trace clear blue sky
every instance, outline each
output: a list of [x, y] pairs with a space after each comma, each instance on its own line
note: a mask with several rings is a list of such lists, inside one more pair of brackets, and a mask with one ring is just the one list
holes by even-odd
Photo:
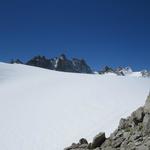
[[61, 53], [65, 53], [70, 58], [75, 57], [84, 58], [93, 68], [97, 70], [106, 65], [114, 67], [119, 66], [130, 66], [137, 70], [145, 68], [150, 70], [150, 0], [0, 0], [0, 61], [8, 61], [13, 58], [19, 58], [24, 61], [27, 60], [35, 55], [44, 55], [48, 57], [52, 57], [60, 55]]

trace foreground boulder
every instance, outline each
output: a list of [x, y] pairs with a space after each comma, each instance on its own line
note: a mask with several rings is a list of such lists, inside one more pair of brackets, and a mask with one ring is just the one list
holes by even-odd
[[93, 142], [91, 144], [91, 149], [93, 149], [101, 146], [101, 144], [105, 141], [106, 137], [105, 139], [105, 134], [106, 133], [102, 132], [100, 133], [94, 137]]
[[72, 145], [64, 149], [65, 150], [87, 150], [89, 145], [88, 144], [87, 140], [83, 138], [79, 140], [79, 143], [72, 143]]
[[93, 142], [89, 144], [86, 144], [86, 146], [80, 143], [76, 144], [76, 147], [70, 147], [70, 149], [65, 149], [68, 150], [90, 150], [88, 149], [95, 150], [150, 150], [150, 93], [149, 95], [144, 106], [139, 108], [131, 114], [132, 115], [125, 119], [122, 118], [120, 121], [118, 128], [107, 138], [105, 138], [105, 133], [101, 133], [94, 137]]
[[84, 138], [83, 138], [79, 140], [79, 144], [81, 145], [82, 144], [88, 144], [87, 140]]

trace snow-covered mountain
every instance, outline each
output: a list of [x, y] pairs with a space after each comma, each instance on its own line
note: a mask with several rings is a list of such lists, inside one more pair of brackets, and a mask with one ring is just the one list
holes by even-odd
[[0, 63], [0, 142], [0, 150], [59, 150], [69, 145], [74, 141], [78, 141], [82, 136], [89, 140], [100, 131], [105, 131], [108, 136], [115, 128], [116, 128], [121, 117], [127, 117], [133, 111], [140, 106], [144, 104], [150, 89], [150, 78], [138, 78], [134, 76], [115, 76], [109, 73], [101, 75], [97, 74], [80, 74], [60, 72], [19, 64], [12, 64]]

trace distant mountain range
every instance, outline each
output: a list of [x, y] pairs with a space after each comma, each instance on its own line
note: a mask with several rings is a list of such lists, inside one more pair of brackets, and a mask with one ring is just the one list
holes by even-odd
[[150, 71], [145, 70], [137, 72], [131, 71], [133, 70], [129, 67], [124, 67], [126, 68], [120, 67], [114, 69], [108, 66], [101, 70], [96, 72], [92, 70], [90, 66], [88, 65], [84, 59], [73, 58], [72, 60], [68, 59], [65, 55], [66, 54], [61, 54], [59, 57], [51, 58], [50, 59], [45, 57], [46, 56], [36, 56], [34, 57], [30, 60], [25, 63], [18, 59], [17, 60], [13, 60], [9, 63], [15, 64], [13, 63], [21, 64], [25, 64], [27, 65], [39, 67], [52, 70], [67, 72], [83, 73], [92, 74], [96, 73], [99, 74], [104, 74], [109, 73], [122, 76], [128, 76], [126, 75], [137, 76], [150, 77]]
[[[36, 56], [24, 64], [27, 64], [25, 65], [35, 66], [48, 69], [59, 71], [69, 72], [84, 73], [92, 73], [92, 71], [90, 67], [89, 67], [85, 61], [86, 60], [74, 58], [71, 60], [70, 60], [63, 54], [58, 57], [52, 58], [49, 59], [44, 56]], [[11, 61], [11, 63], [15, 63], [22, 64], [24, 63], [18, 59], [16, 60]]]

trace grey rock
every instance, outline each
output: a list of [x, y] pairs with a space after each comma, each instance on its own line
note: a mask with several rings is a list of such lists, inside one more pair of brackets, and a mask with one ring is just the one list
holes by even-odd
[[141, 142], [137, 141], [139, 142], [135, 142], [135, 146], [137, 146], [141, 145]]
[[79, 148], [87, 148], [88, 146], [88, 144], [83, 144], [79, 145]]
[[107, 138], [103, 144], [102, 143], [101, 148], [105, 148], [111, 146], [111, 139], [109, 138]]
[[124, 139], [128, 139], [130, 136], [130, 132], [124, 132], [123, 135]]
[[150, 92], [149, 95], [147, 98], [144, 108], [144, 112], [146, 113], [150, 113]]
[[141, 107], [139, 108], [131, 114], [131, 117], [135, 124], [139, 124], [138, 123], [143, 121], [144, 113], [144, 109], [145, 108]]
[[142, 135], [138, 132], [136, 132], [133, 136], [133, 140], [135, 140], [139, 139]]
[[137, 147], [136, 150], [150, 150], [150, 147], [149, 147], [145, 145], [141, 145]]
[[123, 129], [127, 127], [127, 120], [123, 118], [121, 118], [119, 124], [118, 128], [121, 129]]
[[113, 148], [110, 146], [100, 149], [103, 150], [118, 150], [115, 148]]
[[57, 57], [49, 59], [44, 56], [36, 56], [27, 62], [26, 65], [34, 66], [48, 69], [59, 71], [68, 72], [85, 73], [93, 73], [91, 69], [87, 64], [85, 60], [81, 59], [73, 58], [72, 60], [68, 59], [67, 58], [64, 54], [62, 54], [58, 57]]
[[101, 132], [93, 138], [93, 143], [92, 141], [91, 148], [93, 149], [101, 146], [102, 144], [105, 140], [106, 139], [105, 134], [104, 132]]
[[120, 120], [118, 128], [106, 139], [105, 137], [105, 133], [101, 133], [96, 136], [93, 140], [92, 144], [86, 144], [82, 145], [81, 143], [85, 143], [83, 142], [78, 142], [81, 144], [73, 146], [77, 148], [71, 149], [68, 150], [89, 150], [87, 149], [96, 150], [150, 150], [150, 106], [150, 94], [147, 99], [144, 107], [141, 107], [139, 108], [135, 111], [126, 119], [122, 119]]
[[79, 144], [74, 143], [69, 147], [68, 147], [63, 150], [70, 150], [75, 149], [79, 147]]
[[91, 147], [92, 143], [89, 143], [87, 147], [87, 149], [91, 149]]
[[101, 150], [101, 148], [97, 147], [97, 148], [93, 150]]
[[149, 134], [150, 132], [150, 114], [145, 114], [143, 121], [144, 130], [146, 134]]
[[124, 132], [124, 130], [119, 130], [117, 134], [116, 133], [116, 138], [118, 138], [122, 136]]
[[118, 132], [120, 129], [116, 129], [112, 134], [111, 132], [110, 139], [111, 139], [115, 140], [116, 138], [116, 136]]
[[88, 141], [84, 138], [83, 138], [79, 140], [79, 144], [88, 144]]
[[121, 146], [121, 145], [124, 140], [124, 139], [125, 138], [121, 137], [113, 141], [112, 142], [112, 146], [113, 148], [117, 148]]

